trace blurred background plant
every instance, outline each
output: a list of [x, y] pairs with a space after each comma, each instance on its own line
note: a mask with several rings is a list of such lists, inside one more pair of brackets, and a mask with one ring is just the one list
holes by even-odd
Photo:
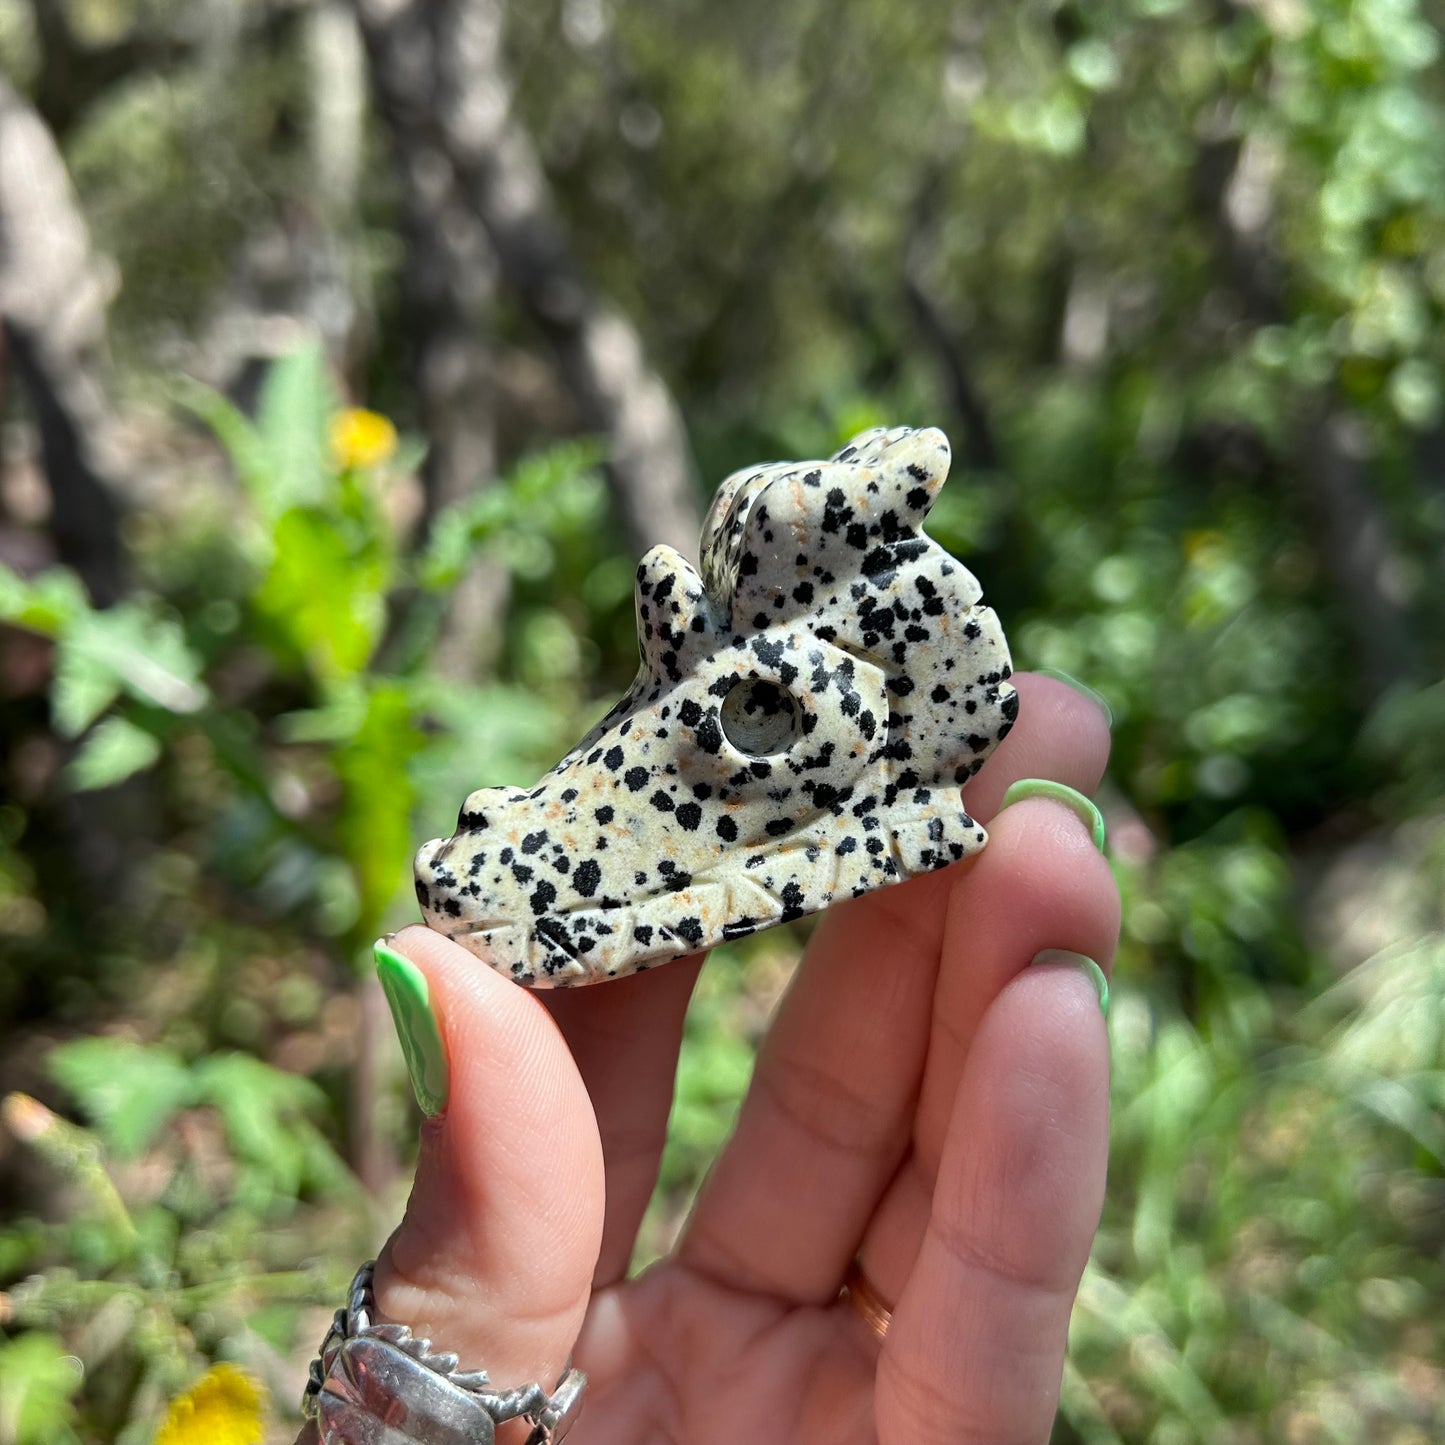
[[[366, 959], [374, 935], [409, 918], [408, 855], [476, 785], [535, 777], [618, 692], [633, 670], [632, 563], [656, 539], [692, 549], [708, 488], [739, 464], [826, 452], [877, 421], [943, 424], [956, 464], [930, 529], [969, 561], [1008, 625], [1017, 664], [1070, 671], [1113, 703], [1117, 747], [1104, 798], [1127, 913], [1113, 1023], [1117, 1106], [1110, 1201], [1077, 1316], [1057, 1442], [1426, 1442], [1445, 1437], [1445, 602], [1445, 104], [1438, 8], [1423, 0], [1260, 0], [705, 6], [700, 1], [264, 0], [230, 9], [160, 0], [29, 0], [0, 10], [0, 821], [0, 1290], [0, 1442], [154, 1439], [174, 1398], [220, 1361], [269, 1387], [271, 1439], [286, 1439], [306, 1358], [342, 1285], [402, 1202], [414, 1121]], [[670, 1145], [639, 1260], [663, 1250], [732, 1114], [800, 939], [774, 932], [711, 962], [690, 1015]], [[184, 1408], [261, 1408], [217, 1375]]]

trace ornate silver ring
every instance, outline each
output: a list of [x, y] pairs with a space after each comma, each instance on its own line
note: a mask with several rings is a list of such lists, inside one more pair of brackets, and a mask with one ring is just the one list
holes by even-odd
[[557, 1445], [580, 1413], [586, 1384], [584, 1373], [569, 1368], [550, 1395], [537, 1383], [510, 1390], [494, 1390], [485, 1371], [459, 1371], [455, 1352], [432, 1353], [430, 1340], [414, 1338], [407, 1326], [374, 1323], [373, 1261], [367, 1261], [354, 1275], [346, 1306], [338, 1310], [311, 1369], [302, 1402], [303, 1414], [317, 1422], [323, 1445], [493, 1445], [497, 1424], [524, 1417], [534, 1425], [525, 1445]]

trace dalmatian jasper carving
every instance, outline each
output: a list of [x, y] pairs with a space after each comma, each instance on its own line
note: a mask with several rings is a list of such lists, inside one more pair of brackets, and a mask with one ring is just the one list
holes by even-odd
[[721, 484], [703, 527], [700, 573], [672, 548], [655, 546], [637, 568], [636, 613], [642, 661], [632, 689], [535, 788], [486, 788], [467, 797], [453, 838], [426, 843], [416, 858], [417, 892], [427, 923], [526, 986], [572, 986], [621, 976], [803, 915], [964, 858], [985, 846], [986, 833], [963, 808], [959, 791], [1013, 725], [1018, 705], [1005, 638], [973, 575], [920, 530], [950, 465], [948, 440], [936, 430], [877, 429], [861, 434], [827, 462], [776, 463], [736, 473]]

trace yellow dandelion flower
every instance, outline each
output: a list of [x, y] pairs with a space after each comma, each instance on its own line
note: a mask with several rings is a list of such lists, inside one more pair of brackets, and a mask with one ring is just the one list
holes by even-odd
[[172, 1402], [153, 1445], [259, 1445], [262, 1439], [264, 1394], [260, 1385], [243, 1371], [230, 1364], [218, 1364], [209, 1369], [190, 1389]]
[[363, 469], [377, 466], [390, 459], [397, 449], [397, 432], [392, 422], [381, 414], [362, 408], [347, 408], [334, 414], [330, 423], [330, 444], [336, 464], [343, 469]]

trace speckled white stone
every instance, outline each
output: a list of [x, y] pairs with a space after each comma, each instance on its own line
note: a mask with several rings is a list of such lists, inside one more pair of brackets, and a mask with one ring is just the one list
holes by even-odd
[[670, 547], [654, 547], [637, 569], [636, 610], [642, 661], [637, 680], [619, 704], [533, 789], [484, 788], [466, 798], [454, 837], [425, 844], [416, 858], [417, 891], [427, 923], [524, 985], [567, 986], [623, 975], [805, 914], [966, 857], [983, 846], [987, 835], [963, 808], [959, 790], [1011, 728], [1018, 706], [1005, 638], [974, 577], [920, 528], [947, 474], [950, 447], [940, 431], [897, 428], [866, 431], [827, 462], [775, 463], [734, 474], [720, 486], [703, 528], [700, 573]]

